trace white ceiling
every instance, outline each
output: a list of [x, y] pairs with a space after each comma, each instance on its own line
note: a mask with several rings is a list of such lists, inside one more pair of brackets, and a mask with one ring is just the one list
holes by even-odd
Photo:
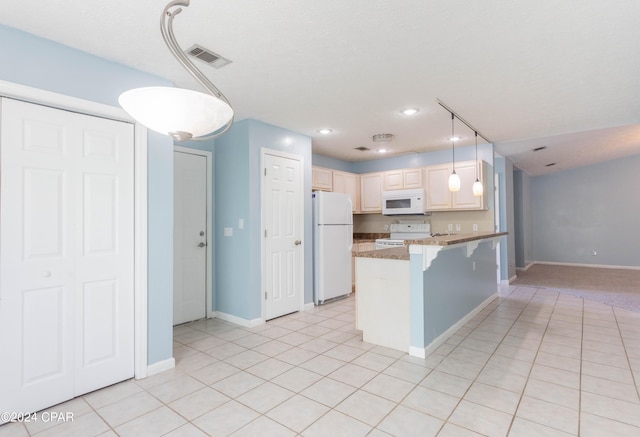
[[[389, 146], [394, 154], [437, 150], [450, 147], [450, 115], [434, 101], [439, 98], [493, 142], [497, 151], [532, 176], [640, 153], [640, 25], [640, 2], [633, 0], [609, 2], [598, 0], [479, 1], [395, 0], [194, 0], [174, 22], [176, 37], [184, 49], [197, 42], [234, 62], [219, 70], [201, 64], [204, 72], [226, 94], [236, 112], [236, 120], [252, 118], [313, 137], [313, 153], [354, 161], [390, 156], [353, 150], [358, 145], [376, 149], [371, 136], [382, 132], [396, 135]], [[161, 39], [158, 22], [166, 0], [0, 0], [1, 23], [170, 79], [182, 87], [199, 88], [171, 56]], [[457, 121], [456, 134], [462, 136], [461, 146], [473, 144], [473, 132]], [[422, 109], [415, 117], [402, 116], [399, 110], [410, 106]], [[332, 135], [322, 136], [315, 131], [326, 126], [335, 130]], [[530, 149], [544, 145], [548, 149], [535, 153]]]

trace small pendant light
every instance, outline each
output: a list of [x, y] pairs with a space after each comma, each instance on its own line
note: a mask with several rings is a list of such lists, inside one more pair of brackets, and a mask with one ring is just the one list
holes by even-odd
[[478, 147], [477, 142], [478, 134], [476, 130], [475, 133], [475, 149], [476, 171], [476, 179], [474, 183], [472, 188], [474, 196], [482, 196], [483, 194], [483, 186], [482, 182], [479, 181], [478, 166]]
[[452, 172], [449, 178], [448, 183], [449, 190], [452, 192], [456, 192], [460, 190], [461, 184], [460, 177], [456, 174], [455, 167], [455, 148], [454, 144], [455, 140], [454, 131], [454, 121], [455, 117], [453, 113], [451, 113], [452, 125], [452, 133], [451, 137], [452, 151]]

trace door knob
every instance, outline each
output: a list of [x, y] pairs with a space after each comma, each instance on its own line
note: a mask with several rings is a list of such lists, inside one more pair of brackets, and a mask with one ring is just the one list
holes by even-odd
[[301, 240], [297, 240], [293, 243], [297, 246], [302, 244]]
[[206, 243], [202, 242], [200, 242], [197, 246], [201, 248], [206, 246]]

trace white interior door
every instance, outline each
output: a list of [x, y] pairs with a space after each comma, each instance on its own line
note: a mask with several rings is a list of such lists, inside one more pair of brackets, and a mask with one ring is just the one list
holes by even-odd
[[134, 372], [133, 277], [134, 188], [133, 183], [133, 125], [8, 99], [1, 99], [0, 152], [1, 177], [0, 200], [0, 341], [3, 351], [0, 367], [0, 411], [35, 411], [107, 385], [132, 377]]
[[200, 319], [206, 317], [207, 251], [207, 201], [208, 197], [207, 182], [207, 160], [206, 156], [179, 151], [174, 151], [174, 302], [173, 321], [174, 325]]
[[303, 261], [303, 185], [301, 159], [276, 155], [268, 152], [264, 154], [263, 218], [265, 227], [264, 264], [265, 316], [267, 320], [300, 310], [302, 305], [304, 280]]

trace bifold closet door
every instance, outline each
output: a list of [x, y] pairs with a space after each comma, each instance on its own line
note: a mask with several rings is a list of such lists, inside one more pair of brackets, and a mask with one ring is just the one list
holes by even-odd
[[0, 102], [0, 240], [0, 344], [3, 350], [0, 365], [0, 411], [32, 412], [50, 406], [104, 386], [132, 377], [134, 373], [133, 277], [134, 205], [134, 133], [130, 124], [3, 98]]

